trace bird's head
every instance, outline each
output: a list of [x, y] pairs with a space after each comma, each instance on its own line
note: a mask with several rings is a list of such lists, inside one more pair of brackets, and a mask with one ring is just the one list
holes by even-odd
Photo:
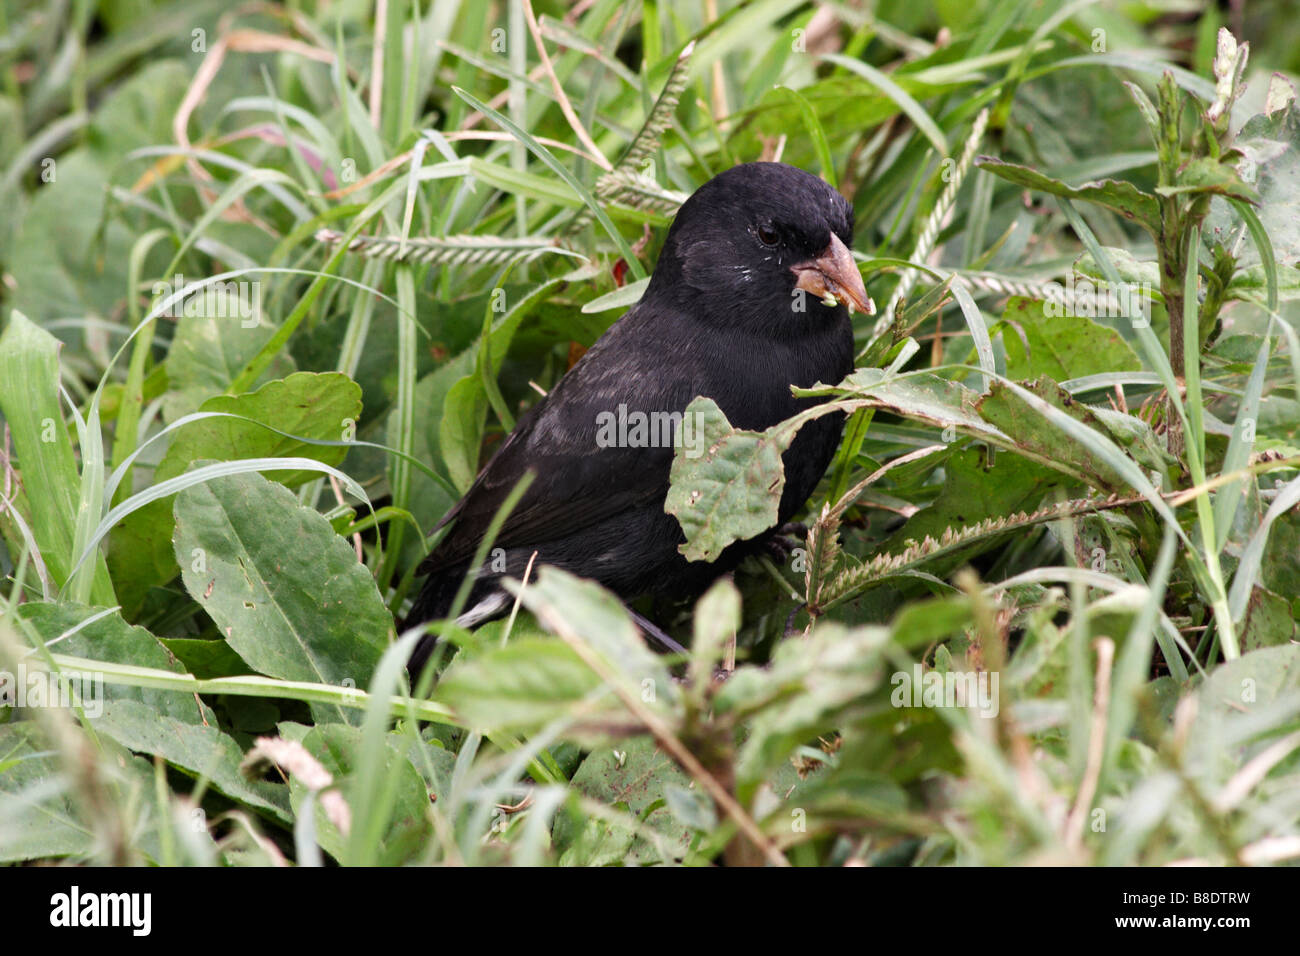
[[679, 304], [713, 321], [736, 325], [759, 326], [774, 332], [796, 332], [809, 323], [840, 316], [845, 305], [868, 314], [875, 312], [851, 253], [854, 213], [848, 201], [824, 181], [797, 168], [782, 163], [756, 162], [732, 167], [700, 187], [680, 208], [666, 240], [646, 296], [667, 295], [680, 300]]

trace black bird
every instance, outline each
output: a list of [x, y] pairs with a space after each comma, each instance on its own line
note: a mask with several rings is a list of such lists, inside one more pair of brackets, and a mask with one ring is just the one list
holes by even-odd
[[[498, 581], [504, 575], [520, 578], [535, 550], [536, 560], [597, 581], [625, 599], [648, 594], [683, 597], [699, 590], [757, 548], [758, 539], [734, 543], [714, 563], [688, 562], [677, 550], [685, 538], [675, 517], [664, 512], [673, 452], [670, 441], [655, 447], [610, 445], [610, 419], [680, 412], [697, 396], [710, 397], [734, 426], [760, 431], [793, 415], [811, 403], [793, 398], [789, 387], [838, 382], [853, 369], [853, 333], [845, 302], [868, 314], [874, 310], [850, 252], [854, 210], [829, 184], [788, 164], [756, 162], [730, 168], [700, 187], [678, 210], [643, 298], [605, 333], [516, 427], [466, 493], [441, 521], [455, 525], [417, 569], [428, 576], [405, 625], [446, 617], [489, 523], [526, 470], [536, 476], [493, 542], [505, 555], [481, 569], [458, 623], [469, 628], [505, 613], [511, 600]], [[812, 493], [834, 455], [842, 430], [842, 415], [829, 415], [805, 424], [783, 457], [786, 480], [777, 523], [788, 521]], [[426, 635], [411, 659], [410, 672], [417, 676], [435, 643]]]

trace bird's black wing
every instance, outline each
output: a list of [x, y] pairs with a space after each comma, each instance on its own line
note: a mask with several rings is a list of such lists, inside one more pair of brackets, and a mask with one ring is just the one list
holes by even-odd
[[518, 425], [465, 494], [439, 524], [455, 523], [449, 535], [423, 560], [418, 573], [429, 574], [470, 561], [486, 529], [525, 472], [531, 470], [535, 477], [493, 543], [506, 548], [536, 545], [567, 536], [622, 512], [665, 500], [673, 451], [672, 447], [601, 447], [597, 440], [601, 414], [618, 415], [621, 404], [630, 412], [681, 411], [695, 396], [707, 390], [708, 361], [691, 360], [692, 347], [701, 345], [681, 316], [661, 313], [643, 302], [608, 331]]

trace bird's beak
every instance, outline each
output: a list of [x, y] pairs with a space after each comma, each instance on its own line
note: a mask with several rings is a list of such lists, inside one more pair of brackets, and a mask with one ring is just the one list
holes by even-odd
[[839, 237], [832, 233], [830, 243], [816, 259], [793, 266], [792, 270], [797, 276], [796, 287], [811, 293], [822, 299], [831, 298], [847, 304], [853, 309], [868, 315], [875, 314], [875, 307], [865, 288], [863, 281], [851, 253]]

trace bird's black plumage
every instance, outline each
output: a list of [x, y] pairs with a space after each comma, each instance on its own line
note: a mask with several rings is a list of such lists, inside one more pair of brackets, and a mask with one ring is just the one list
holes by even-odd
[[[684, 537], [675, 517], [664, 512], [673, 451], [671, 447], [603, 447], [597, 436], [603, 412], [679, 413], [700, 394], [714, 400], [734, 426], [760, 431], [808, 406], [792, 396], [789, 387], [838, 382], [852, 370], [853, 336], [845, 300], [870, 308], [859, 275], [848, 254], [853, 228], [851, 205], [826, 183], [796, 168], [777, 163], [750, 163], [727, 170], [698, 189], [678, 211], [643, 299], [605, 333], [518, 425], [443, 522], [454, 526], [418, 568], [428, 577], [407, 619], [407, 625], [446, 616], [487, 526], [526, 470], [536, 476], [494, 541], [505, 557], [480, 571], [467, 605], [470, 625], [504, 611], [500, 576], [521, 577], [530, 557], [597, 581], [622, 596], [690, 594], [736, 564], [755, 543], [734, 543], [712, 564], [688, 562], [677, 550]], [[787, 481], [778, 511], [781, 522], [788, 520], [811, 494], [833, 456], [842, 428], [842, 417], [834, 414], [806, 424], [783, 456]], [[412, 659], [411, 670], [417, 673], [433, 644], [427, 637]], [[823, 303], [826, 294], [837, 295], [841, 305]]]

